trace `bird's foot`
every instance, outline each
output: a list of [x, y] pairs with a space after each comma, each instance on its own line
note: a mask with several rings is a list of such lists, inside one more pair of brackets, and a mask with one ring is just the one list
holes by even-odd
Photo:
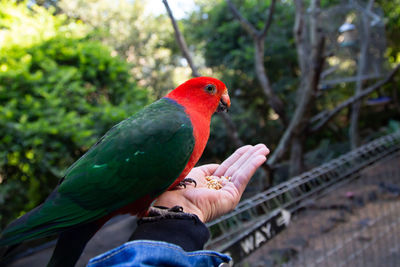
[[193, 183], [195, 188], [197, 186], [197, 182], [194, 179], [190, 178], [186, 178], [180, 182], [177, 186], [178, 187], [182, 187], [186, 188], [186, 184], [189, 183]]

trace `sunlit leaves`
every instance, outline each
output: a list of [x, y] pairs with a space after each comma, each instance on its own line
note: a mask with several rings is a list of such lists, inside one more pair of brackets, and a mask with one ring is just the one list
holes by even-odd
[[[27, 8], [26, 3], [16, 4], [0, 2], [0, 12], [7, 10], [8, 16], [0, 16], [0, 24], [10, 26], [1, 30], [1, 34], [15, 37], [15, 42], [3, 44], [0, 54], [0, 172], [1, 179], [0, 194], [0, 202], [8, 205], [0, 205], [0, 227], [4, 226], [9, 220], [15, 218], [21, 210], [26, 211], [43, 201], [56, 184], [66, 168], [76, 160], [98, 140], [111, 126], [132, 114], [149, 102], [148, 91], [138, 87], [131, 77], [129, 65], [118, 56], [112, 56], [109, 48], [97, 41], [90, 40], [85, 36], [81, 36], [81, 28], [69, 26], [71, 22], [40, 7]], [[18, 24], [24, 25], [29, 22], [33, 25], [48, 23], [44, 28], [50, 33], [40, 34], [40, 27], [35, 28], [37, 36], [30, 38]]]

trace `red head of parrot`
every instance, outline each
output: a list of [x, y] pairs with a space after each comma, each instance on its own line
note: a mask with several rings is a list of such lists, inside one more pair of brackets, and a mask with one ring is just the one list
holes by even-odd
[[203, 114], [205, 118], [209, 119], [215, 111], [226, 111], [230, 106], [230, 100], [227, 89], [224, 83], [217, 79], [209, 77], [197, 77], [189, 80], [179, 86], [168, 94], [166, 97], [173, 99], [186, 108], [194, 111], [195, 110]]

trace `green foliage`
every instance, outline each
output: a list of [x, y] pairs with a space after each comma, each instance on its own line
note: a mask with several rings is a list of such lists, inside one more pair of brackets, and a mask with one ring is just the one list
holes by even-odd
[[385, 15], [385, 22], [386, 34], [388, 42], [388, 57], [391, 62], [400, 62], [400, 45], [399, 41], [400, 37], [399, 27], [400, 23], [400, 0], [384, 1], [386, 0], [378, 0], [377, 3], [382, 8]]
[[[51, 12], [36, 6], [29, 10], [24, 3], [19, 4], [0, 2], [0, 23], [3, 27], [0, 37], [14, 36], [20, 42], [11, 42], [3, 46], [0, 52], [0, 213], [1, 227], [15, 217], [39, 204], [56, 185], [66, 168], [82, 155], [90, 146], [114, 124], [132, 114], [149, 102], [147, 91], [141, 89], [130, 79], [129, 65], [118, 57], [111, 55], [111, 50], [100, 43], [83, 37], [84, 28], [69, 24], [64, 16], [55, 16]], [[33, 26], [39, 25], [43, 17], [48, 21], [44, 30], [49, 30], [49, 34], [41, 34], [42, 30], [39, 26], [30, 28], [37, 32], [36, 38], [24, 38], [27, 34], [33, 36], [32, 32], [23, 31], [17, 24], [21, 21], [30, 21]]]
[[85, 36], [88, 31], [88, 27], [83, 25], [81, 21], [67, 21], [67, 17], [64, 15], [60, 15], [54, 16], [54, 8], [52, 7], [48, 10], [42, 7], [34, 5], [30, 5], [27, 9], [27, 2], [23, 1], [17, 4], [15, 0], [8, 1], [6, 0], [0, 0], [0, 49], [17, 46], [21, 48], [26, 48], [54, 37], [55, 36], [76, 37], [76, 38]]
[[114, 51], [129, 62], [133, 62], [131, 73], [136, 80], [140, 80], [141, 85], [148, 87], [152, 94], [157, 98], [163, 96], [167, 90], [174, 88], [174, 79], [176, 68], [171, 51], [168, 47], [175, 43], [172, 27], [168, 17], [164, 16], [154, 17], [145, 12], [146, 6], [146, 1], [142, 0], [122, 0], [118, 1], [102, 0], [89, 1], [83, 0], [60, 0], [57, 5], [66, 15], [72, 19], [79, 18], [92, 30], [91, 39], [95, 40], [99, 40], [103, 43], [113, 48]]

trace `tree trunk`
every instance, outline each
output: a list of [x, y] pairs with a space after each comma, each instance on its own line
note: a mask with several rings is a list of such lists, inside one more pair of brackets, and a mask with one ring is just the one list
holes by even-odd
[[[363, 90], [363, 78], [367, 64], [368, 54], [368, 50], [370, 39], [370, 20], [367, 14], [363, 13], [361, 18], [362, 24], [362, 30], [365, 38], [361, 41], [360, 39], [361, 47], [360, 53], [358, 61], [357, 80], [355, 94], [356, 95], [360, 94]], [[357, 101], [352, 105], [351, 112], [350, 125], [349, 132], [351, 147], [352, 149], [356, 149], [360, 144], [360, 140], [358, 124], [359, 120], [361, 105], [361, 101]], [[370, 0], [367, 7], [367, 12], [371, 10], [374, 0]]]
[[303, 158], [304, 152], [304, 143], [305, 139], [303, 134], [299, 136], [294, 136], [292, 139], [291, 143], [290, 162], [289, 176], [292, 177], [303, 172], [304, 168], [304, 156]]
[[257, 37], [254, 41], [255, 47], [255, 68], [257, 77], [263, 90], [263, 92], [267, 99], [269, 104], [272, 108], [279, 116], [280, 120], [285, 127], [287, 125], [287, 121], [285, 109], [284, 105], [280, 98], [275, 95], [272, 90], [264, 65], [264, 38]]

